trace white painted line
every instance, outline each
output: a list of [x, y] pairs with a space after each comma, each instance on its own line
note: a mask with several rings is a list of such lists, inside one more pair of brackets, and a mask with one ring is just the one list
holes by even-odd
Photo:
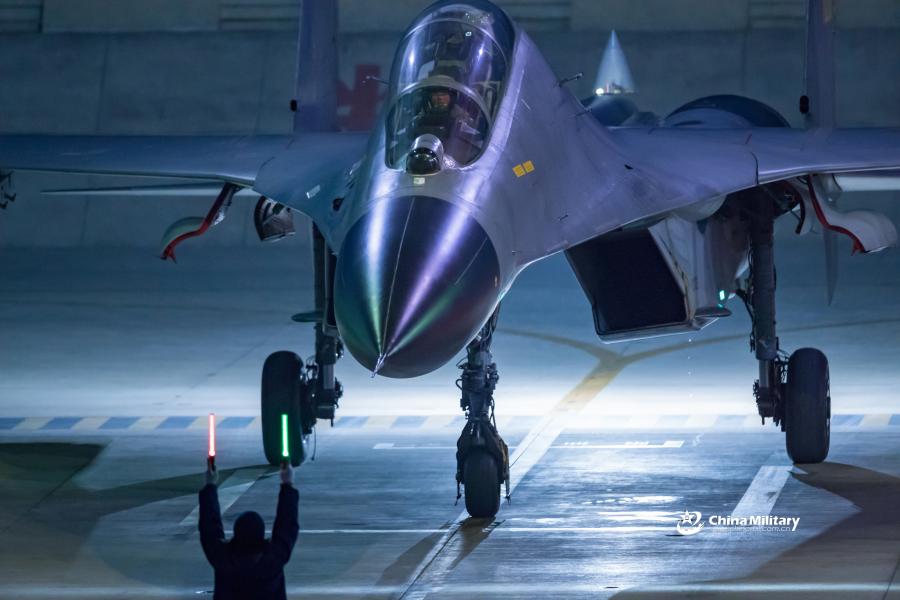
[[[562, 430], [565, 412], [560, 412], [544, 417], [524, 438], [510, 458], [510, 494], [525, 474], [544, 454]], [[423, 577], [430, 568], [436, 573], [439, 580], [450, 568], [455, 557], [441, 556], [443, 550], [458, 532], [461, 523], [468, 518], [468, 513], [464, 508], [443, 535], [431, 548], [414, 569], [406, 587], [400, 598], [410, 600], [422, 596]], [[498, 429], [501, 421], [498, 417]]]
[[[684, 445], [684, 440], [668, 440], [662, 443], [655, 444], [650, 442], [640, 441], [611, 444], [591, 444], [587, 442], [569, 442], [559, 445], [552, 445], [548, 448], [567, 450], [590, 449], [649, 449], [680, 448]], [[456, 450], [457, 446], [443, 445], [399, 445], [389, 442], [375, 444], [371, 449], [376, 450]], [[509, 449], [517, 449], [516, 445]]]
[[[569, 527], [540, 526], [530, 527], [501, 525], [496, 527], [490, 526], [482, 527], [482, 531], [501, 534], [506, 533], [518, 534], [523, 533], [555, 533], [596, 534], [634, 532], [672, 532], [674, 528], [670, 525], [665, 526], [653, 525], [617, 525], [586, 527], [573, 526]], [[409, 534], [420, 535], [426, 535], [447, 532], [448, 528], [436, 529], [432, 528], [410, 529], [396, 528], [398, 529], [300, 529], [300, 535], [405, 535]], [[228, 536], [233, 534], [233, 530], [226, 529], [224, 533]], [[266, 534], [270, 536], [271, 530], [266, 528]]]
[[656, 444], [640, 441], [615, 444], [590, 444], [586, 442], [567, 442], [562, 445], [555, 445], [551, 448], [560, 449], [649, 449], [672, 448], [680, 448], [684, 445], [684, 440], [668, 440], [660, 444]]
[[[641, 526], [617, 525], [586, 527], [573, 526], [569, 527], [540, 526], [530, 527], [501, 525], [496, 527], [488, 526], [481, 529], [495, 533], [597, 533], [620, 532], [655, 531], [673, 532], [673, 526]], [[300, 534], [319, 535], [335, 535], [339, 534], [362, 535], [418, 534], [432, 534], [449, 531], [445, 529], [315, 529], [301, 529]]]
[[643, 586], [631, 588], [632, 593], [647, 592], [673, 594], [698, 594], [721, 593], [742, 594], [753, 593], [825, 593], [829, 594], [846, 593], [885, 592], [887, 587], [885, 583], [864, 583], [788, 582], [752, 582], [740, 583], [701, 582], [697, 583]]
[[769, 515], [776, 501], [788, 479], [792, 465], [763, 465], [759, 470], [750, 485], [733, 511], [732, 516], [739, 517], [764, 516]]
[[[404, 597], [409, 598], [423, 598], [435, 592], [481, 598], [487, 595], [496, 596], [540, 597], [551, 595], [583, 595], [607, 593], [628, 590], [634, 593], [671, 594], [798, 594], [841, 594], [846, 597], [867, 593], [886, 593], [886, 583], [764, 582], [730, 583], [720, 582], [657, 585], [649, 586], [611, 586], [615, 579], [608, 582], [580, 583], [572, 581], [504, 583], [486, 582], [456, 583], [442, 582], [436, 585], [427, 585]], [[129, 584], [125, 586], [84, 586], [46, 585], [36, 584], [0, 585], [0, 596], [7, 598], [53, 599], [58, 598], [168, 598], [202, 595], [208, 590], [193, 588], [162, 588]], [[401, 585], [314, 585], [305, 584], [287, 587], [287, 595], [292, 598], [385, 596], [402, 593], [405, 587]]]
[[[268, 468], [249, 468], [247, 469], [238, 469], [219, 486], [219, 496], [220, 510], [223, 515], [264, 473], [268, 472]], [[180, 526], [196, 526], [199, 518], [199, 506], [197, 506], [191, 512], [180, 524]]]

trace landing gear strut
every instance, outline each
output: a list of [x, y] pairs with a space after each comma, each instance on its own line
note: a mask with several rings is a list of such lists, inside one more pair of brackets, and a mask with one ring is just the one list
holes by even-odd
[[776, 276], [775, 272], [773, 227], [777, 206], [772, 197], [764, 190], [758, 188], [748, 192], [746, 200], [750, 215], [750, 273], [747, 291], [742, 294], [752, 318], [751, 348], [759, 362], [759, 378], [753, 386], [759, 413], [763, 421], [768, 417], [785, 432], [786, 451], [794, 463], [818, 463], [825, 459], [829, 450], [830, 430], [830, 396], [828, 363], [824, 354], [815, 348], [801, 348], [789, 356], [780, 349], [776, 333], [775, 304]]
[[490, 349], [493, 334], [496, 328], [499, 314], [499, 307], [467, 348], [467, 358], [459, 365], [463, 372], [457, 384], [462, 393], [460, 404], [466, 415], [467, 421], [457, 443], [457, 499], [461, 498], [460, 485], [464, 489], [466, 509], [473, 518], [491, 518], [498, 512], [500, 503], [500, 485], [505, 484], [505, 496], [509, 499], [509, 461], [508, 448], [496, 429], [493, 394], [499, 377]]
[[293, 466], [299, 466], [308, 456], [307, 442], [319, 418], [332, 421], [344, 390], [334, 374], [334, 366], [344, 353], [334, 317], [333, 299], [333, 276], [336, 259], [317, 228], [313, 225], [315, 311], [293, 315], [295, 322], [315, 322], [315, 354], [305, 364], [297, 354], [289, 351], [276, 352], [268, 357], [263, 368], [261, 391], [261, 413], [263, 444], [267, 461], [276, 466], [285, 459], [283, 455], [283, 415], [287, 415], [287, 431], [290, 459]]

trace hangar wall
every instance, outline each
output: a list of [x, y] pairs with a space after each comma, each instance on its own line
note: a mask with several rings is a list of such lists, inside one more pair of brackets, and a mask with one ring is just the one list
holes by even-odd
[[[0, 0], [0, 133], [165, 134], [278, 133], [290, 130], [297, 6], [291, 0]], [[587, 96], [610, 28], [617, 28], [639, 88], [636, 100], [642, 106], [663, 114], [691, 99], [710, 93], [743, 93], [771, 103], [797, 125], [796, 100], [801, 91], [805, 0], [502, 0], [498, 2], [527, 27], [560, 76], [582, 71], [587, 75], [574, 88]], [[0, 246], [155, 246], [168, 223], [187, 214], [203, 214], [212, 199], [47, 197], [38, 192], [43, 189], [84, 187], [97, 181], [84, 177], [17, 174], [18, 201], [0, 215]], [[893, 0], [838, 0], [838, 118], [844, 126], [900, 125], [900, 3]], [[396, 42], [411, 18], [429, 2], [418, 0], [366, 1], [341, 0], [340, 112], [345, 128], [368, 129], [377, 113], [381, 88], [364, 80], [367, 74], [386, 76]], [[225, 223], [195, 243], [210, 245], [256, 245], [250, 222], [251, 200], [238, 201]], [[118, 185], [121, 181], [104, 177], [102, 186]], [[289, 244], [304, 244], [307, 237], [298, 234]]]

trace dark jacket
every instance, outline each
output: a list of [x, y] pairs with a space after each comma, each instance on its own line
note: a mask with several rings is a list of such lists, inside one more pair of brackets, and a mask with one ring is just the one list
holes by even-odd
[[299, 533], [298, 516], [298, 491], [290, 485], [281, 485], [276, 515], [270, 539], [257, 549], [248, 551], [226, 541], [220, 511], [216, 485], [207, 485], [199, 492], [199, 527], [201, 543], [206, 557], [215, 570], [215, 600], [248, 599], [286, 599], [286, 593], [283, 567], [288, 561]]

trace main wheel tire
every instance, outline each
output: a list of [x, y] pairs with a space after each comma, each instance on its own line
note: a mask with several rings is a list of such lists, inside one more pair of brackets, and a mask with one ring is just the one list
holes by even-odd
[[825, 355], [816, 348], [802, 348], [792, 354], [788, 363], [785, 405], [785, 418], [786, 450], [793, 463], [820, 463], [827, 457], [830, 441], [830, 387], [828, 361]]
[[500, 504], [500, 482], [497, 461], [492, 455], [483, 450], [473, 450], [466, 458], [464, 465], [463, 480], [466, 510], [473, 518], [492, 518], [497, 514]]
[[277, 467], [282, 461], [282, 414], [288, 414], [288, 441], [291, 466], [297, 467], [303, 462], [305, 452], [301, 433], [300, 410], [300, 396], [304, 383], [301, 379], [303, 362], [294, 352], [280, 351], [272, 354], [267, 358], [263, 366], [261, 388], [261, 422], [264, 453], [268, 462]]

